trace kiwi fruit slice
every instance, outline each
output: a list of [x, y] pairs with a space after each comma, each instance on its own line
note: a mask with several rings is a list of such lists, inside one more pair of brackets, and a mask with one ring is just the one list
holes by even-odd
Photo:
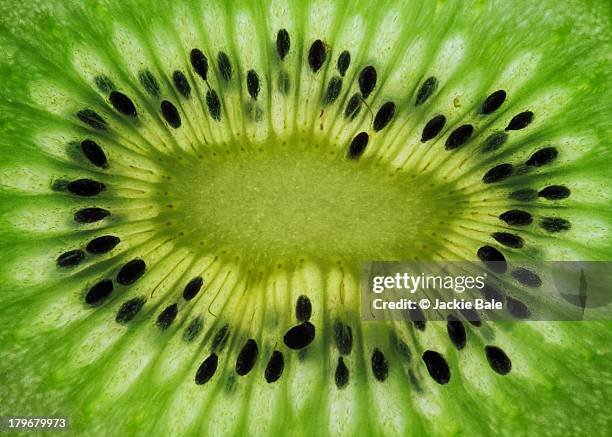
[[495, 324], [480, 314], [459, 314], [442, 323], [423, 319], [367, 323], [360, 318], [359, 271], [370, 260], [461, 260], [504, 263], [501, 273], [533, 286], [540, 278], [514, 268], [519, 260], [610, 260], [612, 109], [610, 3], [590, 1], [297, 1], [157, 1], [19, 2], [8, 0], [1, 3], [0, 154], [0, 415], [66, 415], [72, 433], [83, 435], [483, 435], [500, 434], [601, 435], [610, 429], [611, 355], [609, 322], [528, 322], [524, 296], [492, 285], [486, 293], [506, 300], [517, 321]]

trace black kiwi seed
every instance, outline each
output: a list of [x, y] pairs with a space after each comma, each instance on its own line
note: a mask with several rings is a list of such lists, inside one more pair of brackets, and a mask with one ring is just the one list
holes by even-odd
[[221, 78], [226, 82], [230, 81], [232, 77], [232, 67], [228, 56], [225, 52], [221, 51], [218, 54], [217, 59], [218, 67]]
[[510, 193], [509, 197], [514, 200], [528, 202], [526, 201], [531, 201], [535, 200], [538, 196], [538, 192], [536, 190], [532, 189], [521, 189]]
[[110, 235], [106, 235], [95, 238], [88, 243], [86, 247], [87, 252], [94, 254], [102, 254], [106, 253], [110, 251], [117, 246], [120, 242], [120, 238], [115, 236]]
[[201, 330], [203, 326], [203, 322], [201, 317], [195, 317], [190, 323], [183, 333], [183, 340], [186, 342], [190, 342], [194, 340], [197, 336]]
[[445, 150], [453, 150], [463, 145], [469, 140], [473, 133], [474, 129], [472, 125], [467, 124], [459, 127], [452, 132], [447, 139], [445, 146]]
[[428, 350], [423, 353], [422, 358], [426, 365], [428, 371], [431, 377], [439, 384], [447, 384], [450, 380], [451, 374], [450, 369], [446, 361], [443, 356], [439, 352]]
[[379, 349], [375, 348], [372, 354], [371, 361], [371, 365], [372, 371], [376, 379], [382, 382], [386, 379], [388, 375], [389, 365], [383, 353]]
[[481, 107], [481, 114], [488, 114], [492, 113], [498, 109], [504, 102], [506, 98], [506, 92], [503, 90], [497, 90], [488, 96], [483, 103]]
[[139, 72], [138, 78], [141, 84], [147, 92], [149, 94], [155, 97], [159, 96], [160, 92], [160, 88], [156, 78], [149, 70], [143, 70]]
[[93, 223], [101, 220], [109, 216], [110, 216], [110, 212], [104, 209], [95, 207], [85, 208], [75, 212], [74, 216], [74, 220], [79, 223]]
[[254, 70], [249, 70], [247, 73], [247, 90], [250, 96], [256, 101], [260, 90], [260, 83], [259, 78], [257, 74]]
[[523, 239], [517, 235], [505, 232], [496, 232], [492, 234], [493, 238], [500, 243], [508, 247], [515, 248], [519, 248], [523, 247], [524, 243]]
[[107, 93], [114, 89], [115, 87], [112, 81], [109, 77], [103, 75], [99, 75], [94, 78], [94, 82], [96, 86], [101, 92], [106, 94]]
[[105, 279], [98, 282], [91, 287], [87, 293], [85, 297], [85, 302], [89, 305], [96, 306], [104, 302], [108, 296], [112, 293], [113, 289], [113, 283], [111, 279]]
[[374, 131], [379, 131], [386, 127], [390, 123], [394, 116], [396, 108], [394, 102], [386, 102], [381, 106], [376, 115], [373, 123], [373, 127]]
[[328, 85], [323, 101], [324, 105], [328, 105], [332, 103], [337, 99], [340, 94], [342, 87], [343, 82], [341, 77], [335, 77], [332, 77]]
[[342, 357], [339, 357], [334, 377], [336, 386], [340, 389], [344, 388], [348, 384], [349, 378], [349, 371]]
[[532, 223], [533, 219], [531, 214], [525, 211], [517, 210], [510, 210], [500, 214], [499, 218], [506, 223], [511, 226], [523, 226], [528, 225]]
[[541, 220], [540, 225], [543, 229], [547, 231], [552, 233], [564, 231], [569, 230], [571, 226], [570, 222], [566, 220], [561, 218], [550, 217], [546, 217]]
[[421, 142], [425, 142], [430, 140], [437, 136], [441, 131], [445, 125], [446, 121], [446, 117], [443, 115], [436, 115], [428, 121], [423, 129], [421, 138]]
[[93, 164], [98, 167], [103, 168], [107, 168], [108, 166], [107, 158], [104, 152], [98, 144], [91, 140], [87, 139], [82, 141], [80, 145], [83, 153], [86, 158]]
[[207, 91], [206, 97], [206, 101], [209, 112], [212, 118], [216, 120], [216, 121], [220, 121], [221, 117], [221, 106], [219, 98], [217, 93], [213, 88]]
[[106, 187], [103, 183], [99, 182], [89, 179], [78, 179], [67, 184], [66, 188], [73, 194], [84, 197], [94, 196], [104, 191]]
[[229, 337], [229, 326], [230, 325], [226, 324], [221, 327], [213, 339], [211, 346], [212, 349], [221, 351], [226, 344]]
[[265, 379], [267, 383], [272, 383], [278, 380], [281, 376], [283, 372], [284, 368], [284, 357], [280, 351], [274, 350], [267, 364], [264, 374]]
[[528, 287], [533, 288], [538, 288], [542, 285], [542, 281], [539, 276], [535, 273], [527, 269], [523, 268], [515, 268], [510, 275], [514, 278], [522, 284]]
[[492, 271], [498, 273], [505, 273], [507, 269], [507, 263], [505, 258], [503, 254], [497, 249], [491, 246], [486, 245], [479, 248], [477, 252], [477, 255], [482, 262]]
[[312, 71], [316, 73], [322, 66], [326, 59], [327, 54], [325, 44], [320, 40], [315, 40], [312, 44], [309, 50], [308, 57], [308, 61]]
[[349, 66], [350, 65], [351, 57], [349, 52], [345, 50], [339, 55], [337, 63], [337, 69], [340, 75], [340, 76], [344, 77]]
[[312, 311], [312, 306], [309, 298], [304, 295], [300, 295], [296, 302], [296, 306], [295, 311], [297, 320], [301, 322], [306, 322], [311, 319]]
[[259, 350], [256, 341], [253, 339], [249, 339], [243, 347], [238, 356], [236, 362], [235, 369], [237, 374], [241, 376], [247, 375], [253, 368], [256, 362], [258, 355]]
[[511, 368], [511, 362], [509, 358], [502, 349], [495, 346], [486, 346], [485, 349], [486, 356], [490, 366], [494, 371], [501, 375], [504, 375], [510, 372]]
[[160, 106], [162, 114], [164, 118], [168, 123], [172, 127], [176, 129], [181, 126], [181, 118], [179, 113], [177, 109], [171, 102], [166, 100], [162, 101]]
[[483, 145], [483, 152], [490, 152], [498, 149], [506, 142], [508, 138], [508, 134], [504, 132], [498, 132], [490, 135], [485, 141]]
[[360, 94], [356, 93], [350, 98], [347, 104], [344, 114], [347, 119], [353, 120], [358, 114], [360, 112], [362, 101]]
[[185, 98], [189, 98], [191, 93], [191, 87], [186, 77], [182, 71], [177, 70], [174, 71], [172, 76], [174, 84], [179, 93], [185, 97]]
[[492, 301], [490, 300], [495, 300], [499, 302], [503, 302], [505, 299], [504, 300], [504, 295], [496, 288], [489, 284], [485, 284], [483, 288], [480, 291], [484, 298], [487, 300]]
[[480, 327], [482, 324], [482, 322], [476, 310], [472, 308], [465, 308], [460, 310], [461, 313], [466, 320], [471, 324], [476, 327]]
[[408, 345], [401, 339], [396, 335], [394, 331], [390, 331], [390, 342], [392, 346], [394, 346], [395, 350], [408, 362], [410, 362], [412, 358], [412, 353]]
[[538, 196], [546, 198], [548, 200], [560, 200], [569, 197], [571, 191], [567, 187], [558, 185], [552, 185], [545, 188], [539, 191]]
[[216, 371], [218, 364], [218, 358], [215, 353], [211, 353], [201, 364], [196, 372], [195, 379], [195, 383], [198, 385], [202, 385], [209, 381], [214, 375]]
[[424, 314], [421, 309], [417, 306], [413, 307], [415, 308], [409, 309], [406, 313], [408, 317], [413, 323], [416, 329], [420, 331], [424, 331], [426, 327], [426, 319]]
[[457, 349], [460, 350], [464, 348], [466, 344], [467, 335], [466, 330], [462, 322], [453, 315], [449, 315], [447, 318], [447, 333], [450, 339]]
[[141, 259], [133, 259], [125, 264], [120, 270], [117, 275], [116, 279], [119, 284], [124, 285], [131, 285], [143, 275], [145, 271], [146, 267], [145, 262]]
[[511, 314], [515, 317], [519, 319], [525, 319], [530, 316], [530, 312], [527, 306], [522, 302], [518, 300], [511, 297], [507, 297], [506, 307]]
[[136, 117], [137, 115], [136, 107], [130, 98], [126, 95], [120, 92], [116, 91], [112, 91], [109, 96], [109, 99], [113, 107], [119, 112], [125, 115], [132, 117]]
[[190, 61], [193, 68], [196, 73], [205, 81], [207, 80], [208, 66], [208, 61], [205, 55], [199, 49], [195, 48], [190, 51]]
[[512, 164], [505, 163], [496, 166], [492, 168], [484, 175], [482, 179], [485, 184], [496, 183], [501, 181], [511, 176], [514, 172], [514, 168]]
[[85, 258], [85, 253], [79, 249], [74, 249], [76, 250], [71, 250], [63, 253], [58, 257], [56, 261], [58, 266], [63, 268], [67, 268], [76, 266], [82, 262]]
[[200, 276], [196, 276], [187, 283], [183, 291], [183, 297], [186, 302], [194, 298], [200, 290], [203, 284], [203, 278]]
[[369, 135], [365, 132], [361, 132], [355, 136], [352, 141], [348, 149], [347, 157], [350, 159], [358, 159], [364, 152], [369, 140]]
[[102, 130], [106, 130], [106, 122], [98, 113], [93, 110], [89, 109], [83, 109], [76, 113], [77, 117], [83, 122], [95, 129]]
[[358, 81], [360, 90], [363, 97], [365, 100], [370, 95], [376, 85], [377, 81], [377, 73], [374, 67], [370, 65], [362, 69], [359, 75]]
[[529, 111], [525, 111], [514, 116], [509, 123], [505, 130], [507, 131], [523, 129], [531, 123], [533, 119], [533, 112]]
[[277, 53], [280, 60], [284, 60], [288, 53], [290, 49], [290, 37], [288, 32], [286, 29], [282, 29], [277, 32], [276, 47]]
[[432, 76], [425, 80], [419, 89], [416, 98], [415, 102], [415, 106], [419, 106], [426, 102], [429, 97], [434, 93], [437, 88], [438, 84], [438, 80]]
[[159, 315], [156, 322], [160, 329], [164, 330], [168, 328], [172, 323], [175, 319], [178, 314], [178, 308], [177, 303], [170, 305], [163, 310]]
[[526, 161], [526, 165], [535, 167], [539, 167], [547, 164], [553, 161], [558, 156], [558, 152], [556, 148], [552, 147], [547, 147], [537, 151]]
[[137, 297], [129, 300], [123, 303], [118, 312], [116, 316], [116, 322], [122, 324], [128, 323], [130, 321], [135, 317], [145, 304], [146, 300], [144, 297]]
[[302, 349], [310, 344], [314, 340], [315, 336], [315, 328], [313, 324], [309, 322], [305, 322], [300, 324], [293, 327], [286, 332], [283, 339], [285, 344], [290, 348], [295, 350]]
[[334, 324], [334, 337], [336, 346], [342, 355], [350, 355], [352, 348], [353, 340], [351, 327], [337, 320]]

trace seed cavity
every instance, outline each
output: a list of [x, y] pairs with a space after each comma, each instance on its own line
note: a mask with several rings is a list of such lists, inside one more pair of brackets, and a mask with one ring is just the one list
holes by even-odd
[[358, 114], [360, 112], [362, 101], [360, 94], [356, 94], [352, 95], [348, 102], [344, 114], [347, 119], [353, 120]]
[[328, 85], [325, 96], [323, 100], [324, 105], [328, 105], [332, 103], [339, 97], [342, 87], [342, 82], [343, 82], [341, 77], [332, 77]]
[[282, 95], [288, 95], [289, 92], [291, 88], [291, 80], [288, 73], [286, 71], [282, 70], [279, 73], [277, 80], [277, 85]]
[[109, 99], [113, 107], [119, 112], [125, 115], [132, 117], [136, 117], [137, 113], [135, 105], [129, 97], [122, 93], [117, 91], [112, 91], [109, 96]]
[[138, 78], [141, 84], [148, 94], [154, 97], [159, 96], [160, 92], [160, 88], [156, 78], [149, 70], [143, 70], [139, 72]]
[[558, 185], [552, 185], [545, 188], [539, 191], [538, 196], [546, 198], [548, 200], [560, 200], [569, 197], [571, 191], [567, 187]]
[[130, 285], [137, 281], [140, 277], [144, 274], [146, 266], [145, 262], [141, 259], [133, 259], [125, 264], [120, 270], [117, 275], [116, 279], [119, 284], [124, 285]]
[[181, 118], [177, 109], [170, 101], [164, 100], [160, 106], [162, 114], [164, 118], [168, 123], [172, 127], [176, 129], [181, 126]]
[[76, 250], [71, 250], [63, 253], [57, 258], [56, 262], [59, 267], [66, 268], [74, 267], [81, 263], [85, 258], [85, 253], [79, 249], [74, 249]]
[[450, 339], [457, 349], [460, 350], [465, 347], [467, 338], [467, 334], [464, 326], [462, 322], [453, 315], [449, 315], [447, 318], [447, 333]]
[[109, 297], [113, 290], [113, 284], [112, 280], [108, 279], [104, 279], [95, 284], [90, 288], [85, 297], [85, 301], [88, 305], [92, 306], [96, 306], [101, 304]]
[[290, 37], [288, 32], [286, 29], [282, 29], [277, 32], [276, 47], [277, 53], [280, 60], [283, 61], [287, 55], [290, 49]]
[[531, 214], [525, 211], [517, 210], [510, 210], [500, 214], [499, 218], [506, 223], [511, 226], [523, 226], [531, 224], [533, 219]]
[[95, 238], [88, 243], [86, 247], [87, 252], [94, 254], [103, 254], [109, 252], [119, 244], [120, 238], [115, 236], [109, 235], [99, 237]]
[[336, 346], [342, 355], [348, 355], [351, 353], [353, 341], [352, 331], [351, 327], [337, 320], [334, 324], [334, 337]]
[[514, 172], [514, 168], [512, 164], [505, 163], [496, 166], [492, 168], [484, 175], [482, 179], [485, 184], [496, 183], [501, 181], [511, 176]]
[[186, 77], [182, 71], [178, 70], [174, 71], [172, 76], [174, 84], [176, 88], [183, 97], [189, 98], [191, 94], [191, 87]]
[[506, 92], [503, 90], [497, 90], [488, 96], [483, 103], [481, 107], [481, 113], [487, 115], [485, 114], [490, 114], [496, 111], [504, 102], [506, 98]]
[[373, 90], [376, 85], [377, 81], [377, 73], [374, 67], [370, 65], [361, 70], [358, 80], [360, 90], [362, 95], [366, 100]]
[[482, 262], [492, 271], [498, 273], [505, 273], [507, 270], [507, 263], [505, 258], [503, 254], [497, 249], [491, 246], [486, 245], [479, 248], [477, 252], [477, 255]]
[[106, 122], [98, 113], [93, 110], [89, 109], [83, 109], [76, 113], [77, 117], [83, 122], [93, 128], [99, 130], [106, 130], [107, 126]]
[[530, 316], [530, 312], [527, 306], [522, 302], [518, 300], [511, 297], [507, 297], [506, 307], [510, 313], [515, 317], [519, 319], [525, 319]]
[[295, 311], [296, 313], [296, 317], [299, 322], [306, 322], [310, 320], [312, 313], [312, 306], [309, 298], [304, 295], [300, 295], [296, 302], [296, 307]]
[[436, 90], [438, 85], [438, 80], [432, 76], [425, 80], [419, 89], [416, 98], [415, 102], [415, 106], [419, 106], [426, 102]]
[[201, 288], [203, 284], [203, 278], [200, 276], [196, 276], [188, 282], [183, 291], [183, 297], [185, 301], [189, 301], [197, 295]]
[[361, 132], [356, 135], [349, 146], [347, 156], [350, 159], [358, 159], [364, 152], [369, 140], [369, 135], [365, 132]]
[[474, 129], [472, 125], [467, 124], [459, 127], [452, 132], [447, 139], [445, 146], [445, 150], [453, 150], [465, 144], [471, 137], [473, 133]]
[[523, 239], [517, 235], [505, 232], [496, 232], [492, 234], [493, 238], [500, 243], [508, 247], [515, 248], [519, 248], [523, 247], [524, 243]]
[[535, 200], [538, 196], [538, 194], [536, 190], [532, 189], [521, 189], [510, 193], [509, 197], [514, 200], [525, 202], [531, 201]]
[[253, 339], [249, 339], [243, 347], [238, 356], [236, 362], [235, 369], [237, 374], [241, 376], [247, 375], [253, 368], [256, 363], [257, 358], [259, 350], [256, 341]]
[[94, 78], [94, 82], [96, 86], [101, 92], [106, 94], [107, 93], [114, 89], [115, 87], [112, 81], [109, 77], [103, 75], [99, 75]]
[[490, 366], [494, 371], [501, 375], [505, 375], [509, 373], [511, 369], [511, 362], [509, 358], [503, 350], [495, 346], [486, 346], [485, 349], [486, 356]]
[[325, 61], [327, 56], [325, 44], [319, 39], [313, 42], [309, 50], [308, 57], [308, 61], [311, 68], [314, 73], [315, 73], [321, 68]]
[[74, 220], [79, 223], [93, 223], [102, 220], [110, 215], [109, 211], [104, 209], [95, 207], [85, 208], [75, 212], [74, 216]]
[[391, 344], [398, 353], [408, 362], [410, 362], [412, 358], [412, 353], [408, 345], [401, 339], [397, 335], [394, 331], [391, 331], [389, 338]]
[[137, 297], [129, 300], [123, 303], [118, 312], [116, 316], [116, 322], [121, 324], [125, 324], [129, 322], [136, 317], [136, 316], [145, 304], [146, 300], [144, 297]]
[[471, 324], [476, 327], [481, 327], [482, 323], [477, 311], [475, 309], [471, 308], [464, 308], [460, 310], [460, 311], [464, 318]]
[[412, 321], [416, 329], [420, 331], [424, 331], [426, 327], [426, 319], [424, 314], [421, 309], [417, 306], [413, 307], [415, 308], [408, 309], [407, 314], [408, 319]]
[[428, 371], [431, 377], [439, 384], [447, 384], [450, 380], [451, 375], [449, 367], [444, 357], [440, 353], [430, 350], [428, 350], [423, 353], [422, 358], [426, 365]]
[[164, 330], [168, 328], [172, 323], [175, 319], [178, 313], [178, 307], [176, 303], [165, 308], [159, 315], [156, 323], [160, 329]]
[[521, 284], [531, 288], [538, 288], [542, 285], [542, 281], [539, 276], [535, 273], [527, 269], [523, 268], [516, 268], [511, 272], [512, 277], [521, 283]]
[[203, 320], [199, 317], [195, 317], [190, 323], [183, 333], [183, 340], [188, 343], [194, 340], [197, 336], [201, 330], [203, 326]]
[[85, 157], [94, 165], [101, 168], [107, 168], [108, 166], [107, 158], [104, 152], [98, 144], [91, 140], [87, 139], [80, 142], [81, 150]]
[[260, 83], [259, 78], [257, 74], [254, 70], [249, 70], [247, 73], [247, 89], [250, 96], [256, 101], [260, 91]]
[[425, 142], [430, 140], [436, 137], [441, 131], [445, 125], [446, 121], [446, 117], [443, 115], [437, 115], [430, 119], [427, 123], [423, 129], [421, 138], [421, 142]]
[[483, 152], [488, 153], [496, 150], [500, 148], [506, 142], [508, 138], [508, 134], [504, 132], [498, 132], [490, 135], [485, 141], [483, 145]]
[[106, 188], [104, 184], [90, 179], [78, 179], [67, 184], [67, 188], [69, 192], [78, 196], [85, 197], [89, 197], [94, 196], [101, 193]]
[[274, 350], [267, 364], [264, 374], [265, 379], [267, 383], [272, 383], [278, 380], [281, 376], [283, 372], [284, 368], [284, 357], [280, 351]]
[[379, 131], [386, 127], [391, 121], [394, 117], [396, 108], [394, 102], [385, 102], [378, 111], [376, 115], [373, 123], [373, 127], [374, 131]]
[[526, 165], [535, 167], [539, 167], [547, 164], [551, 162], [557, 158], [558, 152], [556, 148], [552, 147], [547, 147], [537, 151], [526, 161]]
[[309, 322], [305, 322], [300, 324], [289, 329], [284, 336], [284, 341], [285, 345], [291, 349], [297, 350], [302, 349], [309, 345], [313, 341], [315, 337], [315, 328], [313, 324]]
[[551, 233], [553, 233], [570, 230], [571, 226], [570, 222], [566, 220], [561, 218], [550, 217], [546, 217], [541, 220], [540, 225], [543, 229]]
[[230, 325], [226, 324], [222, 327], [221, 327], [213, 339], [211, 346], [212, 350], [216, 350], [221, 351], [226, 344], [229, 337], [229, 326]]
[[206, 101], [209, 112], [212, 118], [217, 121], [220, 121], [221, 117], [221, 106], [219, 98], [217, 93], [213, 88], [207, 91], [206, 97]]
[[532, 122], [534, 113], [530, 111], [526, 111], [518, 114], [513, 117], [509, 123], [505, 130], [507, 131], [516, 130], [520, 130], [526, 127]]
[[340, 389], [344, 388], [348, 384], [349, 378], [349, 371], [342, 357], [339, 357], [334, 377], [337, 388]]
[[197, 370], [195, 377], [195, 383], [198, 385], [202, 385], [209, 381], [214, 375], [217, 369], [218, 363], [218, 358], [215, 353], [211, 353], [202, 363]]
[[371, 361], [371, 365], [372, 371], [374, 375], [377, 380], [382, 382], [386, 379], [388, 375], [389, 367], [388, 363], [383, 353], [377, 348], [375, 348], [372, 354]]
[[350, 65], [351, 57], [349, 52], [345, 50], [339, 55], [337, 63], [337, 69], [340, 75], [340, 76], [344, 77], [349, 66]]

